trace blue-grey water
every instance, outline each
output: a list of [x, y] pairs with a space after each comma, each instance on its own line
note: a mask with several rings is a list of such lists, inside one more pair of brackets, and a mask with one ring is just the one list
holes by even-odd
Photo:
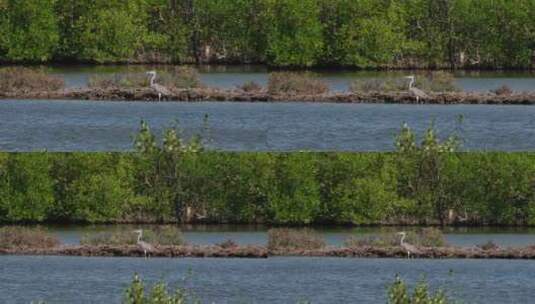
[[[177, 120], [187, 136], [204, 130], [203, 117], [208, 114], [208, 132], [203, 132], [210, 148], [233, 151], [285, 151], [306, 150], [329, 151], [383, 151], [394, 149], [393, 141], [404, 121], [421, 134], [433, 120], [442, 137], [455, 132], [463, 138], [465, 150], [487, 150], [522, 151], [535, 149], [535, 106], [455, 105], [396, 105], [362, 104], [298, 103], [235, 103], [225, 102], [169, 103], [71, 101], [47, 100], [1, 100], [0, 105], [0, 150], [5, 151], [118, 151], [131, 149], [133, 136], [137, 130], [141, 119], [147, 120], [157, 134]], [[459, 116], [464, 117], [459, 124]]]
[[[516, 91], [535, 91], [535, 73], [530, 72], [506, 71], [458, 71], [454, 73], [456, 85], [464, 91], [487, 92], [505, 85]], [[257, 66], [237, 65], [239, 66], [203, 66], [199, 67], [201, 83], [212, 87], [227, 88], [233, 88], [250, 80], [264, 86], [268, 83], [269, 73], [267, 67]], [[87, 86], [89, 79], [92, 75], [99, 74], [134, 72], [141, 72], [151, 70], [161, 70], [172, 69], [172, 66], [148, 66], [144, 65], [126, 66], [70, 66], [48, 67], [46, 71], [64, 77], [67, 87], [82, 87]], [[352, 81], [373, 78], [401, 78], [410, 74], [419, 73], [408, 71], [319, 71], [312, 75], [325, 81], [330, 87], [332, 91], [347, 91]]]
[[386, 288], [398, 274], [411, 285], [425, 277], [432, 287], [445, 289], [449, 296], [464, 303], [532, 303], [535, 287], [533, 277], [535, 262], [519, 260], [457, 260], [355, 259], [333, 258], [272, 258], [264, 260], [244, 259], [181, 259], [101, 258], [18, 256], [1, 256], [0, 261], [0, 303], [15, 304], [41, 300], [50, 303], [120, 303], [124, 290], [132, 279], [133, 274], [137, 273], [149, 283], [164, 280], [172, 287], [185, 287], [193, 292], [204, 303], [296, 303], [305, 300], [317, 303], [386, 303]]
[[[535, 245], [535, 228], [494, 228], [488, 227], [484, 228], [472, 227], [446, 227], [443, 231], [447, 244], [455, 246], [475, 246], [491, 241], [500, 246], [507, 247], [514, 247]], [[230, 225], [187, 225], [180, 227], [186, 241], [191, 244], [208, 245], [218, 244], [227, 240], [232, 240], [242, 245], [267, 245], [269, 227], [260, 225], [256, 226]], [[393, 233], [405, 230], [409, 231], [419, 229], [415, 227], [316, 227], [313, 229], [322, 236], [328, 245], [337, 246], [343, 245], [344, 241], [351, 237], [362, 237], [376, 236], [387, 233]], [[83, 236], [101, 232], [130, 231], [141, 228], [150, 229], [151, 225], [95, 225], [83, 226], [77, 225], [59, 226], [46, 226], [46, 228], [52, 233], [58, 237], [62, 243], [72, 245], [79, 244]]]

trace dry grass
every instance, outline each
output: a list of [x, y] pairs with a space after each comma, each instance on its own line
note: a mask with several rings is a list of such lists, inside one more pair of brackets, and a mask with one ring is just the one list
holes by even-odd
[[36, 248], [40, 249], [47, 248], [52, 248], [61, 244], [57, 237], [53, 236], [43, 229], [39, 228], [32, 228], [9, 226], [0, 228], [0, 248], [7, 249], [31, 249]]
[[325, 241], [321, 235], [311, 229], [297, 229], [277, 228], [268, 230], [268, 248], [271, 250], [311, 250], [324, 248], [326, 245]]
[[50, 75], [39, 69], [26, 68], [22, 67], [10, 67], [6, 68], [0, 68], [0, 91], [9, 92], [18, 92], [23, 91], [27, 92], [36, 91], [56, 91], [64, 88], [64, 81], [61, 77]]
[[[416, 231], [407, 232], [407, 236], [405, 242], [418, 246], [425, 247], [442, 247], [447, 245], [443, 234], [441, 230], [436, 228], [423, 228]], [[365, 246], [382, 247], [392, 247], [399, 246], [401, 236], [396, 233], [386, 233], [381, 235], [362, 237], [349, 237], [344, 243], [345, 247], [353, 248]]]
[[263, 91], [263, 87], [261, 85], [254, 81], [248, 81], [243, 84], [237, 87], [239, 89], [245, 92], [251, 93]]
[[120, 73], [122, 74], [98, 75], [92, 75], [89, 79], [88, 86], [92, 88], [110, 89], [111, 88], [134, 88], [145, 87], [149, 86], [149, 79], [147, 73]]
[[[140, 72], [136, 73], [121, 73], [106, 75], [94, 75], [89, 78], [89, 87], [106, 89], [113, 88], [135, 88], [148, 87], [150, 84], [149, 75], [145, 72]], [[200, 75], [196, 69], [185, 67], [176, 67], [171, 71], [158, 71], [155, 81], [157, 83], [171, 89], [179, 89], [196, 88], [201, 86]]]
[[290, 94], [309, 95], [324, 94], [329, 92], [329, 87], [327, 83], [319, 79], [314, 78], [312, 74], [308, 73], [277, 72], [270, 74], [268, 82], [268, 92], [271, 94], [276, 94], [283, 93]]
[[[349, 90], [354, 93], [365, 92], [365, 93], [372, 92], [398, 92], [407, 91], [408, 89], [409, 80], [402, 77], [396, 78], [377, 78], [356, 80], [351, 83]], [[460, 91], [456, 84], [453, 74], [441, 71], [433, 72], [424, 75], [416, 75], [415, 80], [415, 87], [428, 92], [456, 92]]]
[[229, 239], [215, 245], [218, 246], [224, 249], [236, 248], [240, 245], [233, 240]]
[[370, 79], [361, 79], [353, 81], [350, 85], [349, 90], [354, 93], [363, 92], [387, 92], [402, 91], [407, 90], [407, 83], [403, 79], [391, 78], [382, 79], [376, 78]]
[[493, 93], [499, 96], [505, 96], [512, 95], [514, 92], [510, 87], [506, 85], [502, 85], [502, 86], [498, 88], [491, 91]]
[[[85, 235], [81, 240], [81, 245], [89, 245], [93, 246], [108, 245], [114, 246], [133, 245], [137, 244], [137, 236], [139, 235], [132, 230], [121, 230], [123, 231], [107, 232]], [[150, 229], [144, 229], [142, 240], [153, 245], [172, 246], [177, 246], [184, 245], [185, 241], [182, 233], [180, 229], [173, 226], [158, 226]]]
[[490, 240], [485, 243], [477, 245], [477, 247], [483, 250], [493, 250], [498, 249], [501, 247], [491, 240]]

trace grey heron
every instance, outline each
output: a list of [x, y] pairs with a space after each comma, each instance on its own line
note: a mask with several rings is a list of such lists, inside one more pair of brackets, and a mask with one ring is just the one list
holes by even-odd
[[155, 83], [155, 80], [157, 75], [156, 71], [150, 71], [146, 73], [148, 74], [150, 78], [149, 81], [150, 87], [158, 93], [158, 100], [161, 101], [162, 96], [171, 95], [171, 92], [165, 87], [159, 84]]
[[143, 231], [144, 230], [140, 229], [138, 230], [133, 230], [135, 231], [133, 232], [138, 234], [137, 242], [135, 243], [144, 251], [144, 255], [146, 259], [148, 257], [147, 253], [154, 251], [154, 247], [150, 244], [141, 240]]
[[416, 101], [419, 102], [420, 98], [425, 99], [429, 98], [429, 97], [424, 91], [414, 87], [415, 81], [415, 76], [411, 75], [412, 76], [406, 76], [405, 78], [410, 80], [409, 83], [409, 89], [408, 87], [409, 92], [413, 94], [416, 98]]
[[421, 254], [421, 251], [415, 246], [411, 244], [407, 243], [404, 242], [404, 241], [406, 237], [406, 232], [400, 232], [397, 234], [401, 235], [400, 244], [400, 245], [407, 253], [407, 257], [410, 258], [410, 255], [413, 254]]

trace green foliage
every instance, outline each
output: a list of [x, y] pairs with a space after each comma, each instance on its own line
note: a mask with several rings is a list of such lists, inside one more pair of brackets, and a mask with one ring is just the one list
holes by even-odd
[[445, 295], [443, 291], [439, 291], [435, 294], [430, 294], [428, 285], [423, 281], [417, 284], [412, 293], [408, 289], [405, 283], [401, 280], [399, 276], [396, 276], [396, 280], [390, 287], [388, 291], [388, 303], [391, 304], [446, 304], [450, 302]]
[[268, 63], [278, 66], [311, 66], [317, 63], [323, 49], [322, 26], [319, 20], [319, 15], [320, 11], [316, 0], [303, 0], [297, 1], [275, 0], [266, 0], [266, 13], [265, 25], [268, 26], [267, 33], [267, 38], [268, 46], [267, 53]]
[[15, 0], [6, 0], [0, 8], [0, 60], [15, 62], [19, 61], [30, 62], [43, 62], [51, 59], [59, 41], [59, 36], [57, 22], [57, 17], [54, 13], [55, 0], [27, 0], [23, 1]]
[[535, 225], [535, 153], [457, 153], [460, 141], [454, 136], [441, 140], [432, 126], [420, 138], [405, 125], [396, 139], [396, 151], [392, 153], [239, 153], [204, 151], [204, 139], [198, 135], [186, 140], [178, 127], [167, 128], [160, 138], [151, 131], [147, 123], [142, 122], [134, 143], [135, 153], [0, 153], [0, 222], [193, 222], [299, 224], [466, 224]]
[[122, 303], [127, 304], [176, 304], [201, 303], [190, 295], [186, 289], [181, 288], [177, 288], [174, 293], [170, 293], [168, 285], [164, 282], [160, 282], [154, 285], [150, 288], [150, 292], [146, 290], [145, 284], [141, 278], [136, 273], [130, 285], [125, 292], [124, 298]]
[[3, 169], [0, 173], [0, 220], [7, 222], [37, 222], [45, 220], [49, 211], [53, 207], [54, 197], [52, 189], [52, 180], [49, 173], [50, 166], [49, 157], [45, 154], [31, 153], [29, 154], [11, 154], [3, 164]]
[[535, 3], [531, 0], [502, 1], [454, 0], [399, 0], [387, 1], [365, 0], [193, 0], [173, 1], [151, 0], [107, 0], [85, 1], [61, 0], [3, 0], [0, 4], [0, 60], [18, 62], [37, 62], [55, 60], [69, 60], [98, 62], [221, 63], [264, 63], [274, 66], [296, 66], [301, 67], [331, 65], [367, 68], [429, 67], [434, 68], [476, 67], [483, 68], [528, 68], [532, 66], [535, 36]]

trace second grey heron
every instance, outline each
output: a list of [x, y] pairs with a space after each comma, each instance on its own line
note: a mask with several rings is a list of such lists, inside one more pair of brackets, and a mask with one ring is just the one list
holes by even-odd
[[428, 96], [424, 91], [414, 87], [415, 81], [415, 76], [411, 75], [412, 76], [406, 76], [405, 78], [410, 80], [409, 83], [409, 89], [408, 87], [409, 92], [413, 94], [416, 98], [416, 101], [419, 102], [420, 98], [425, 99], [429, 98], [429, 94]]
[[138, 233], [138, 236], [136, 244], [144, 251], [144, 255], [146, 259], [147, 258], [149, 253], [153, 251], [154, 251], [154, 247], [150, 244], [141, 240], [143, 231], [144, 230], [140, 229], [138, 230], [134, 230], [134, 233]]
[[401, 235], [400, 244], [400, 245], [407, 253], [407, 258], [410, 258], [411, 254], [421, 254], [421, 251], [415, 246], [411, 244], [407, 243], [404, 242], [404, 241], [406, 237], [406, 232], [400, 232], [397, 234]]
[[159, 84], [155, 83], [156, 75], [157, 75], [156, 71], [150, 71], [146, 74], [150, 76], [149, 83], [150, 87], [158, 93], [158, 100], [161, 101], [162, 96], [171, 95], [171, 93], [168, 88], [165, 87]]

